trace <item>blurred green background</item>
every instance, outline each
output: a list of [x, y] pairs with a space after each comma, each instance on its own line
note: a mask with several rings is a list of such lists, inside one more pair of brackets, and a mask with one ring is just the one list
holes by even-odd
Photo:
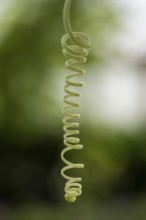
[[[62, 115], [63, 89], [65, 73], [64, 62], [60, 40], [64, 32], [62, 21], [62, 12], [64, 1], [52, 0], [0, 0], [0, 220], [54, 220], [58, 219], [83, 220], [146, 220], [146, 149], [145, 120], [129, 127], [114, 126], [99, 119], [100, 111], [100, 102], [104, 103], [104, 97], [98, 102], [98, 87], [90, 91], [89, 83], [92, 88], [92, 82], [98, 85], [97, 79], [111, 60], [124, 60], [122, 53], [111, 43], [113, 34], [123, 30], [123, 25], [115, 5], [107, 1], [93, 1], [93, 5], [89, 6], [89, 0], [73, 1], [71, 17], [73, 28], [90, 34], [94, 44], [85, 67], [87, 71], [85, 78], [86, 83], [82, 93], [83, 104], [81, 111], [81, 141], [84, 145], [84, 151], [71, 153], [69, 157], [74, 161], [79, 161], [85, 163], [85, 168], [80, 171], [73, 171], [76, 176], [81, 175], [83, 179], [83, 194], [75, 204], [67, 204], [64, 200], [64, 179], [59, 175], [63, 164], [60, 158], [60, 153], [63, 147]], [[87, 102], [93, 100], [92, 105]], [[107, 112], [110, 105], [106, 105]]]

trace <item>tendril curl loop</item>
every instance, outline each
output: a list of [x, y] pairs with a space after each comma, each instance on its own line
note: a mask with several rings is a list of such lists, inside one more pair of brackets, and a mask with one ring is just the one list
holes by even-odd
[[83, 148], [83, 145], [80, 144], [80, 140], [77, 136], [79, 133], [79, 123], [78, 121], [80, 117], [80, 113], [74, 113], [74, 110], [79, 107], [80, 107], [80, 103], [76, 101], [76, 98], [80, 97], [80, 92], [76, 91], [83, 86], [83, 82], [77, 81], [77, 78], [85, 74], [85, 70], [79, 66], [86, 62], [86, 58], [89, 52], [89, 48], [91, 47], [91, 41], [88, 35], [81, 32], [73, 32], [71, 28], [69, 14], [70, 10], [71, 0], [66, 0], [65, 2], [63, 16], [64, 25], [66, 33], [62, 38], [61, 42], [64, 56], [67, 58], [65, 65], [69, 71], [69, 72], [65, 79], [64, 92], [65, 92], [64, 99], [63, 115], [64, 115], [63, 121], [64, 127], [63, 125], [64, 135], [64, 143], [65, 147], [61, 153], [61, 157], [63, 161], [66, 165], [61, 171], [62, 176], [67, 180], [65, 187], [65, 199], [71, 203], [76, 201], [77, 196], [81, 195], [82, 191], [82, 185], [80, 184], [81, 178], [79, 177], [71, 177], [65, 174], [65, 172], [71, 169], [75, 168], [79, 169], [84, 167], [84, 165], [79, 163], [73, 163], [66, 159], [65, 156], [66, 152], [74, 149], [78, 150]]

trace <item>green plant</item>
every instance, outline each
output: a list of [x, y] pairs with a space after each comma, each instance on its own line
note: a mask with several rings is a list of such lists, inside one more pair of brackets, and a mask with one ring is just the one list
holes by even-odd
[[64, 126], [63, 128], [64, 132], [64, 143], [65, 147], [61, 153], [61, 157], [63, 161], [66, 165], [61, 171], [62, 176], [67, 180], [65, 187], [65, 199], [70, 203], [75, 201], [77, 196], [81, 195], [82, 191], [82, 185], [78, 182], [82, 181], [80, 177], [71, 177], [65, 174], [64, 172], [70, 169], [75, 168], [83, 168], [85, 165], [78, 163], [73, 163], [68, 160], [63, 155], [68, 151], [75, 149], [81, 149], [84, 147], [80, 143], [80, 139], [75, 136], [79, 134], [79, 123], [78, 121], [80, 117], [80, 113], [74, 113], [74, 108], [78, 108], [80, 105], [80, 103], [76, 101], [76, 98], [80, 96], [80, 91], [79, 93], [78, 88], [83, 86], [83, 83], [73, 79], [80, 76], [84, 75], [85, 71], [78, 65], [86, 62], [86, 57], [92, 44], [89, 36], [81, 32], [73, 32], [70, 23], [70, 10], [71, 0], [66, 0], [64, 6], [63, 17], [64, 25], [66, 33], [62, 38], [62, 42], [63, 52], [64, 56], [68, 59], [65, 64], [65, 65], [70, 71], [68, 75], [66, 76], [64, 88], [65, 93], [64, 98], [64, 105], [63, 112], [64, 116], [63, 120]]

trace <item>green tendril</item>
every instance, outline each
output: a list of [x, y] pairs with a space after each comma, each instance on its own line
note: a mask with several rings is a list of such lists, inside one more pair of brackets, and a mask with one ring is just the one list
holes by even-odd
[[79, 177], [71, 177], [65, 174], [66, 171], [70, 169], [75, 168], [79, 169], [84, 167], [84, 165], [79, 163], [73, 163], [69, 161], [64, 157], [65, 153], [71, 150], [77, 149], [79, 150], [83, 148], [83, 145], [80, 144], [80, 139], [76, 137], [79, 133], [79, 122], [76, 122], [80, 119], [80, 114], [76, 113], [71, 113], [80, 106], [80, 103], [74, 100], [81, 95], [77, 92], [75, 88], [79, 88], [83, 86], [83, 82], [78, 82], [76, 78], [85, 74], [85, 70], [78, 65], [86, 62], [86, 57], [92, 44], [89, 36], [81, 32], [73, 32], [71, 27], [70, 20], [70, 12], [71, 0], [66, 0], [64, 5], [63, 16], [64, 27], [66, 32], [66, 34], [62, 37], [61, 42], [63, 49], [63, 53], [67, 60], [65, 63], [65, 65], [69, 71], [69, 73], [65, 79], [64, 91], [65, 93], [64, 98], [63, 117], [64, 115], [63, 121], [64, 127], [63, 125], [64, 135], [64, 143], [65, 147], [61, 153], [61, 160], [67, 165], [61, 170], [61, 174], [67, 181], [65, 185], [65, 198], [69, 203], [76, 202], [76, 197], [82, 195], [82, 185], [80, 184], [81, 178]]

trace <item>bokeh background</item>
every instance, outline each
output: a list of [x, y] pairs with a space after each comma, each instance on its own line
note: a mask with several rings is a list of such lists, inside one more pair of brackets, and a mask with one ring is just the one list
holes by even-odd
[[83, 220], [146, 220], [146, 108], [146, 13], [146, 0], [94, 0], [90, 1], [86, 0], [73, 1], [71, 12], [71, 18], [73, 29], [89, 33], [94, 43], [85, 65], [86, 73], [84, 79], [85, 85], [82, 91], [81, 103], [82, 102], [80, 126], [80, 136], [85, 149], [80, 152], [72, 152], [69, 156], [71, 160], [85, 163], [85, 169], [73, 173], [77, 176], [81, 175], [83, 179], [83, 194], [75, 204], [67, 204], [64, 200], [64, 180], [60, 175], [60, 169], [64, 166], [59, 156], [63, 147], [62, 114], [64, 77], [66, 73], [60, 40], [64, 32], [62, 21], [62, 12], [64, 0], [0, 0], [0, 220], [54, 220], [58, 219]]

